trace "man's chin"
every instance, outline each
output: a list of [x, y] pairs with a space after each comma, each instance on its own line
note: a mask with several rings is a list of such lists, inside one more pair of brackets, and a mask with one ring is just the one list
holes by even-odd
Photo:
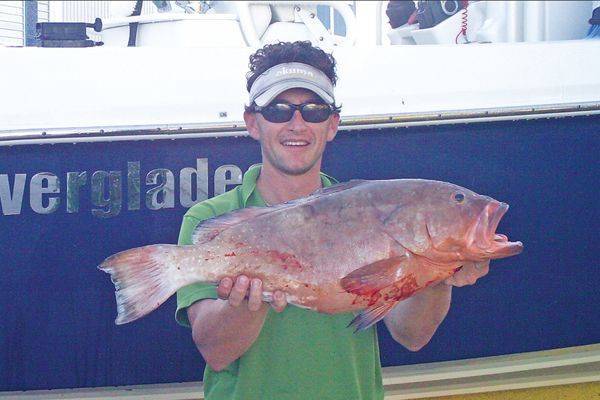
[[310, 164], [298, 165], [276, 165], [276, 168], [287, 175], [294, 176], [298, 176], [303, 175], [307, 173], [313, 169], [317, 163], [316, 161]]
[[311, 170], [313, 166], [309, 166], [293, 168], [285, 166], [281, 168], [278, 168], [283, 172], [288, 175], [297, 176], [303, 175], [310, 171]]
[[276, 154], [270, 154], [267, 152], [263, 152], [263, 160], [265, 164], [269, 164], [275, 170], [290, 176], [298, 176], [306, 174], [315, 168], [320, 168], [320, 157], [314, 158], [316, 159], [303, 160], [299, 158], [286, 157], [286, 155]]

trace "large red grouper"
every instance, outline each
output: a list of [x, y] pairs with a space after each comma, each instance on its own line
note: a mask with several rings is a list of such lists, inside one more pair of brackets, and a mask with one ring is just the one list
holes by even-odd
[[322, 189], [310, 196], [276, 206], [241, 209], [203, 222], [193, 232], [193, 245], [183, 246], [163, 244], [151, 245], [120, 252], [106, 259], [98, 268], [110, 274], [116, 289], [117, 325], [138, 319], [156, 309], [180, 288], [198, 282], [217, 284], [222, 278], [242, 275], [263, 280], [264, 301], [271, 301], [273, 291], [280, 290], [286, 293], [287, 303], [324, 313], [360, 312], [352, 322], [356, 329], [363, 329], [381, 320], [394, 305], [427, 287], [449, 277], [466, 262], [477, 262], [516, 255], [523, 250], [522, 242], [510, 242], [505, 235], [495, 233], [498, 223], [507, 210], [508, 205], [450, 183], [426, 180], [401, 179], [372, 181], [356, 180]]

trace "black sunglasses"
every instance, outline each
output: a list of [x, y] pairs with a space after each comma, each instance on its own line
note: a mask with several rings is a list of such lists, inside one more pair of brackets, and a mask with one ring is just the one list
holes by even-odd
[[255, 112], [262, 114], [267, 121], [274, 123], [283, 123], [291, 120], [296, 110], [299, 110], [304, 120], [310, 123], [319, 123], [328, 119], [336, 110], [335, 108], [328, 104], [311, 102], [297, 105], [285, 103], [272, 103], [264, 107], [254, 106], [253, 108]]

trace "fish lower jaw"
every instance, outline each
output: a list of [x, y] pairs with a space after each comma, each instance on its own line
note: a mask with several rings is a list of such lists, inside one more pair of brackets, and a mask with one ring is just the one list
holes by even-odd
[[496, 237], [485, 245], [481, 244], [470, 247], [467, 252], [471, 255], [466, 258], [472, 258], [479, 261], [509, 257], [521, 253], [523, 249], [523, 245], [521, 241], [513, 242], [508, 241], [505, 235], [496, 235]]

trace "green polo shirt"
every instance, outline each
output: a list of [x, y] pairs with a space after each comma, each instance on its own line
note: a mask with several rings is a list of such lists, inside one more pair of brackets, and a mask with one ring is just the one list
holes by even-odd
[[[244, 400], [329, 399], [350, 400], [383, 399], [383, 392], [377, 335], [374, 327], [356, 334], [347, 326], [355, 315], [349, 314], [327, 315], [289, 305], [281, 314], [269, 310], [259, 337], [243, 355], [219, 373], [207, 366], [204, 373], [204, 391], [207, 400]], [[259, 165], [253, 165], [244, 175], [242, 184], [223, 194], [194, 205], [184, 216], [179, 238], [179, 244], [191, 244], [191, 234], [196, 225], [202, 221], [237, 209], [252, 206], [266, 206], [255, 185], [261, 170]], [[195, 302], [206, 298], [217, 299], [216, 288], [209, 285], [193, 284], [178, 290], [176, 319], [179, 324], [189, 327], [186, 308]], [[332, 178], [321, 173], [323, 187], [332, 185]]]

